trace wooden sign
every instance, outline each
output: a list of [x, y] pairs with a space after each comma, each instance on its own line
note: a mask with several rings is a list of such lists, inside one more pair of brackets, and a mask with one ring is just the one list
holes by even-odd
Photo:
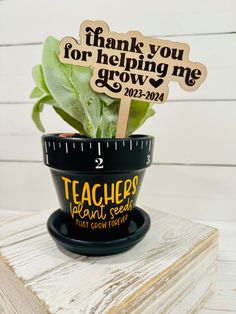
[[107, 24], [102, 21], [91, 21], [87, 20], [82, 23], [80, 29], [80, 43], [72, 37], [66, 37], [61, 40], [59, 47], [59, 60], [63, 63], [84, 66], [93, 68], [93, 75], [90, 83], [93, 90], [99, 93], [104, 93], [111, 97], [121, 99], [116, 137], [125, 137], [125, 133], [128, 119], [130, 104], [132, 99], [140, 100], [148, 102], [162, 103], [167, 100], [169, 88], [168, 87], [169, 81], [177, 81], [183, 89], [187, 91], [193, 91], [197, 89], [206, 78], [207, 70], [203, 64], [189, 60], [189, 46], [184, 43], [174, 42], [143, 36], [139, 31], [130, 31], [126, 33], [119, 33], [111, 32]]

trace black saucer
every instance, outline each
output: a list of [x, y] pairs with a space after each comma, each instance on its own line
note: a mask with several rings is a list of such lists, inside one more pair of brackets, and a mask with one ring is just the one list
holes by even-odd
[[133, 210], [130, 223], [125, 234], [121, 238], [113, 240], [91, 241], [87, 241], [79, 238], [79, 234], [75, 237], [68, 234], [68, 228], [67, 224], [65, 220], [65, 214], [59, 209], [53, 212], [50, 216], [47, 223], [47, 227], [50, 234], [56, 243], [73, 252], [86, 255], [95, 256], [102, 256], [114, 254], [119, 253], [125, 251], [129, 249], [142, 240], [149, 229], [150, 225], [150, 218], [148, 214], [140, 208], [136, 206]]

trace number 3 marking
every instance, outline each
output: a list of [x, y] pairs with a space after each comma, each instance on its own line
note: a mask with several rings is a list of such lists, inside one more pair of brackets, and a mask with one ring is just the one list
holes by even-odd
[[95, 169], [100, 169], [104, 168], [103, 162], [103, 158], [97, 158], [96, 157], [95, 162], [97, 165], [96, 164]]
[[147, 165], [150, 164], [150, 154], [148, 154], [147, 157], [146, 163]]

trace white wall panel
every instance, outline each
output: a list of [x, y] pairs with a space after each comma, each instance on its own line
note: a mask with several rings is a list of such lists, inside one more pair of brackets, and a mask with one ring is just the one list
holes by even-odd
[[[236, 34], [229, 34], [227, 35], [221, 35], [174, 37], [167, 38], [174, 41], [182, 41], [187, 43], [191, 46], [190, 55], [190, 60], [201, 62], [207, 67], [208, 73], [206, 80], [196, 92], [188, 92], [181, 89], [177, 83], [173, 82], [169, 84], [169, 99], [186, 99], [190, 100], [195, 99], [199, 100], [206, 99], [236, 99], [235, 79], [236, 57]], [[29, 96], [34, 85], [31, 73], [32, 67], [36, 64], [41, 63], [42, 45], [33, 45], [31, 46], [20, 46], [0, 47], [0, 80], [1, 84], [0, 93], [0, 102], [16, 102], [29, 100]]]
[[[147, 170], [138, 203], [147, 206], [182, 216], [195, 219], [236, 220], [236, 195], [235, 191], [236, 181], [236, 168], [232, 167], [209, 167], [193, 166], [189, 167], [185, 166], [153, 166]], [[54, 209], [58, 208], [58, 203], [52, 180], [50, 174], [49, 169], [41, 163], [8, 163], [0, 162], [0, 169], [1, 176], [0, 187], [1, 193], [0, 204], [0, 208], [26, 210], [32, 210], [36, 211], [50, 208]]]
[[32, 1], [28, 0], [2, 1], [0, 4], [0, 44], [13, 43], [23, 43], [43, 41], [48, 34], [60, 37], [67, 35], [71, 35], [76, 36], [78, 32], [80, 23], [86, 19], [103, 19], [108, 22], [113, 31], [122, 32], [126, 32], [131, 29], [142, 31], [146, 35], [164, 35], [230, 32], [235, 31], [235, 18], [236, 6], [234, 0], [214, 1], [216, 0], [200, 0], [196, 1], [182, 0], [175, 1], [171, 0], [129, 0], [110, 1], [108, 0], [92, 1], [74, 0], [66, 1], [50, 0]]
[[[148, 120], [136, 133], [151, 134], [155, 136], [155, 142], [154, 161], [162, 163], [234, 164], [236, 165], [236, 101], [214, 101], [208, 102], [199, 101], [195, 102], [170, 102], [156, 107], [156, 115]], [[0, 119], [0, 140], [2, 144], [0, 148], [0, 159], [8, 160], [41, 160], [41, 149], [40, 138], [41, 134], [36, 128], [31, 120], [32, 104], [18, 104], [14, 105], [0, 105], [1, 114]], [[48, 133], [63, 132], [73, 132], [74, 130], [65, 124], [63, 120], [56, 114], [50, 106], [47, 106], [42, 116], [42, 120]]]
[[[155, 135], [156, 140], [154, 161], [170, 165], [153, 165], [147, 173], [139, 200], [141, 204], [194, 219], [225, 220], [236, 220], [236, 195], [235, 191], [236, 181], [236, 139], [236, 90], [235, 86], [236, 58], [236, 0], [217, 1], [213, 0], [190, 1], [186, 0], [173, 1], [149, 0], [122, 0], [114, 2], [108, 0], [92, 1], [72, 0], [68, 1], [46, 0], [37, 1], [23, 0], [0, 1], [0, 176], [0, 208], [23, 210], [38, 210], [58, 207], [57, 201], [48, 169], [40, 163], [41, 155], [40, 133], [36, 130], [30, 118], [32, 105], [28, 97], [34, 84], [31, 75], [32, 66], [41, 62], [42, 43], [49, 34], [59, 38], [68, 35], [77, 37], [80, 23], [85, 19], [103, 19], [108, 22], [113, 31], [125, 32], [133, 28], [142, 31], [144, 35], [159, 36], [172, 40], [188, 43], [191, 47], [190, 59], [204, 63], [208, 70], [208, 77], [199, 90], [192, 93], [181, 90], [175, 82], [170, 84], [169, 103], [158, 106], [156, 117], [146, 122], [139, 132]], [[72, 129], [66, 125], [48, 107], [42, 117], [48, 132], [70, 131]], [[175, 166], [176, 162], [183, 166]]]

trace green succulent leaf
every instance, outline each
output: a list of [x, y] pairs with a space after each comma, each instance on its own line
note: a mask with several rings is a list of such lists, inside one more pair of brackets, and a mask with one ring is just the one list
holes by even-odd
[[116, 128], [118, 116], [119, 108], [119, 100], [118, 102], [117, 100], [113, 102], [113, 104], [108, 106], [103, 103], [101, 115], [101, 118], [99, 128], [99, 132], [101, 132], [97, 134], [97, 137], [106, 138], [111, 138], [115, 137], [116, 132]]
[[43, 92], [36, 86], [32, 91], [30, 95], [30, 98], [40, 98], [43, 94]]
[[43, 73], [42, 66], [40, 63], [39, 65], [35, 65], [32, 70], [32, 75], [36, 85], [40, 91], [44, 94], [49, 94], [49, 91], [45, 82], [44, 76]]
[[[47, 38], [44, 44], [43, 51], [42, 65], [36, 65], [32, 71], [33, 76], [36, 86], [29, 97], [34, 98], [39, 98], [33, 107], [32, 118], [38, 129], [43, 132], [45, 131], [40, 119], [40, 113], [42, 112], [44, 104], [52, 105], [57, 114], [66, 122], [79, 132], [90, 137], [105, 138], [110, 138], [115, 137], [119, 111], [120, 101], [104, 94], [100, 94], [93, 91], [90, 86], [90, 82], [92, 75], [92, 69], [89, 67], [84, 67], [73, 65], [61, 64], [58, 57], [59, 53], [59, 41], [52, 36]], [[132, 100], [130, 110], [127, 131], [127, 136], [136, 131], [148, 118], [154, 115], [154, 111], [151, 104], [142, 101]]]
[[59, 51], [58, 49], [59, 41], [52, 37], [48, 37], [45, 42], [43, 52], [42, 64], [44, 77], [48, 88], [51, 94], [60, 108], [65, 112], [82, 124], [85, 131], [91, 137], [96, 137], [97, 130], [99, 125], [101, 106], [99, 95], [90, 88], [90, 80], [92, 76], [92, 69], [88, 67], [84, 67], [64, 64], [60, 63], [58, 57]]
[[40, 114], [43, 110], [44, 106], [44, 104], [52, 100], [50, 95], [46, 95], [42, 97], [38, 99], [38, 100], [34, 105], [32, 112], [32, 119], [36, 126], [41, 132], [45, 132], [45, 130], [43, 126], [40, 118]]
[[57, 114], [67, 123], [75, 129], [81, 134], [83, 135], [87, 135], [84, 129], [82, 124], [75, 119], [69, 115], [64, 111], [61, 109], [54, 106], [55, 107], [53, 107]]
[[134, 132], [140, 127], [141, 127], [144, 122], [145, 122], [147, 118], [151, 117], [155, 112], [152, 108], [152, 105], [149, 103], [141, 101], [133, 100], [131, 102], [129, 117], [127, 128], [127, 135], [131, 135]]
[[105, 94], [99, 94], [100, 99], [107, 105], [111, 105], [112, 104], [116, 101], [118, 100], [113, 98], [112, 98], [109, 96]]

